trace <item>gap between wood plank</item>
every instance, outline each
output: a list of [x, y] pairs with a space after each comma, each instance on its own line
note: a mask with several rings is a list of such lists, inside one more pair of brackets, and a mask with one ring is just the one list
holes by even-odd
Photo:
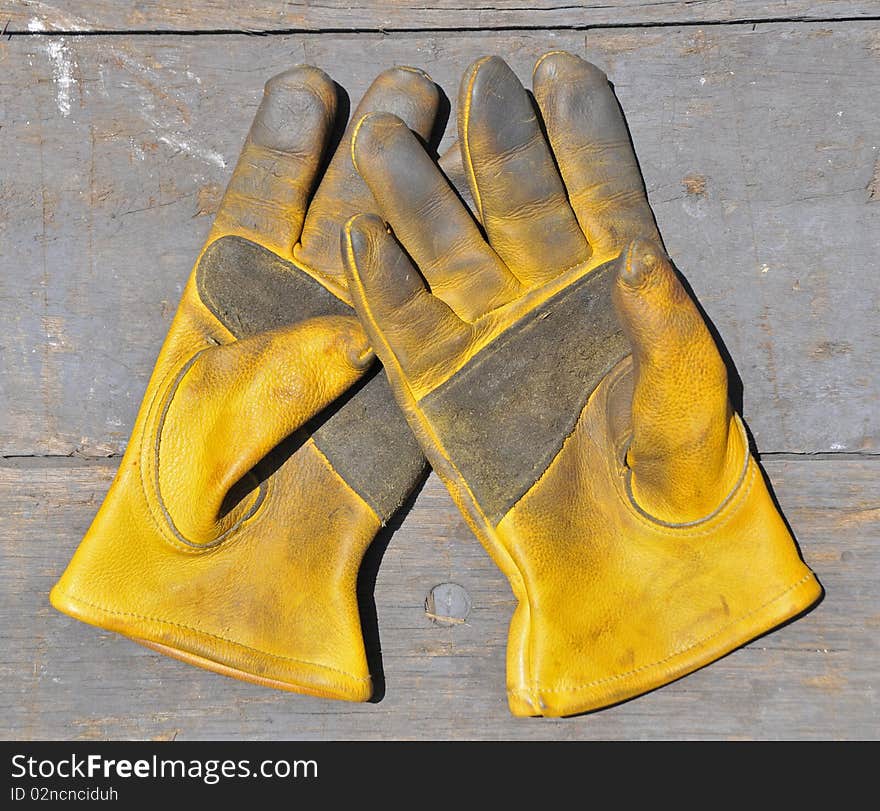
[[606, 29], [709, 27], [751, 25], [755, 28], [763, 24], [796, 23], [819, 23], [836, 24], [857, 22], [862, 23], [880, 21], [880, 15], [835, 17], [802, 15], [777, 17], [695, 21], [691, 20], [646, 22], [602, 23], [578, 25], [546, 24], [533, 26], [519, 25], [486, 25], [419, 27], [380, 27], [346, 28], [336, 27], [314, 28], [260, 29], [184, 29], [90, 30], [9, 31], [7, 20], [2, 33], [9, 39], [16, 37], [42, 37], [57, 36], [80, 37], [107, 36], [115, 37], [170, 36], [211, 36], [238, 35], [263, 37], [276, 36], [313, 35], [408, 34], [420, 35], [474, 33], [517, 33], [537, 31], [552, 31], [575, 32]]
[[[121, 461], [123, 454], [113, 454], [106, 456], [68, 455], [14, 455], [0, 456], [0, 468], [15, 469], [62, 467], [90, 467], [115, 463]], [[880, 459], [880, 453], [870, 452], [831, 452], [809, 453], [785, 452], [769, 452], [754, 455], [757, 461], [824, 461], [860, 461]]]

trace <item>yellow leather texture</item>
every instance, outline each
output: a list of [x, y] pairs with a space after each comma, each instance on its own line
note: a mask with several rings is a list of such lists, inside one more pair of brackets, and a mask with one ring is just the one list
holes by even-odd
[[[518, 601], [508, 636], [508, 702], [514, 715], [562, 716], [598, 709], [654, 689], [709, 663], [802, 612], [821, 596], [821, 587], [802, 559], [749, 450], [744, 427], [728, 403], [727, 372], [706, 325], [663, 252], [622, 116], [605, 77], [597, 68], [573, 55], [553, 52], [536, 65], [534, 91], [543, 122], [511, 70], [497, 56], [478, 61], [463, 77], [458, 120], [463, 162], [486, 239], [406, 127], [389, 115], [374, 114], [359, 122], [352, 148], [356, 166], [374, 193], [385, 221], [368, 214], [351, 219], [346, 228], [346, 265], [355, 306], [413, 432], [468, 522], [507, 577]], [[568, 422], [556, 418], [564, 408], [572, 410]]]
[[309, 441], [271, 478], [265, 498], [256, 513], [222, 545], [200, 549], [186, 546], [171, 533], [142, 479], [137, 458], [127, 457], [87, 536], [51, 595], [53, 606], [79, 619], [131, 637], [189, 662], [265, 685], [324, 697], [367, 700], [372, 690], [361, 637], [355, 586], [360, 561], [380, 524], [374, 513], [338, 476]]
[[[597, 388], [563, 448], [540, 480], [491, 532], [509, 554], [521, 589], [519, 606], [511, 624], [508, 658], [508, 696], [514, 714], [556, 716], [593, 710], [643, 693], [691, 672], [801, 612], [819, 596], [819, 584], [801, 560], [784, 523], [775, 508], [754, 459], [741, 457], [731, 465], [737, 479], [733, 491], [717, 491], [718, 510], [699, 521], [674, 526], [646, 514], [643, 504], [629, 495], [624, 455], [630, 436], [632, 389], [632, 359], [625, 359]], [[735, 418], [731, 433], [744, 438], [743, 429]]]
[[[122, 463], [96, 518], [49, 598], [56, 608], [83, 621], [124, 634], [153, 649], [198, 666], [262, 685], [324, 697], [360, 701], [370, 698], [372, 687], [361, 631], [355, 586], [362, 557], [384, 520], [333, 466], [307, 426], [366, 373], [375, 359], [361, 327], [348, 305], [339, 249], [339, 232], [351, 212], [368, 206], [370, 194], [351, 165], [348, 132], [321, 179], [319, 174], [336, 115], [336, 91], [331, 79], [316, 68], [300, 66], [271, 79], [209, 237], [191, 275], [150, 380]], [[291, 300], [283, 322], [237, 334], [238, 325], [248, 320], [248, 300], [235, 284], [211, 288], [210, 306], [200, 285], [209, 263], [218, 279], [233, 256], [251, 256], [278, 285], [294, 275], [330, 307], [327, 315], [298, 316], [299, 299]], [[427, 139], [436, 115], [437, 89], [424, 73], [393, 68], [376, 79], [358, 110], [393, 109]], [[320, 237], [327, 229], [333, 250], [304, 249]], [[295, 258], [297, 251], [308, 255], [309, 265]], [[238, 271], [257, 273], [257, 264]]]

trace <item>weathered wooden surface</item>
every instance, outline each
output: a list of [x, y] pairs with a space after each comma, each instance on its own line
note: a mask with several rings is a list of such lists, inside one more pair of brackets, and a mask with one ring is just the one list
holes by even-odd
[[560, 0], [495, 0], [489, 3], [470, 3], [459, 0], [439, 0], [429, 3], [394, 0], [354, 3], [349, 0], [325, 0], [319, 4], [303, 1], [256, 0], [231, 6], [223, 0], [191, 0], [183, 3], [166, 0], [142, 0], [136, 3], [120, 3], [116, 0], [13, 0], [0, 9], [0, 22], [8, 20], [10, 32], [44, 30], [65, 31], [270, 31], [373, 30], [476, 29], [603, 26], [750, 21], [779, 19], [792, 20], [842, 19], [880, 17], [880, 8], [875, 0], [694, 0], [606, 0], [602, 2], [571, 3]]
[[[4, 653], [0, 666], [0, 736], [6, 738], [387, 738], [876, 738], [880, 733], [880, 709], [877, 699], [880, 555], [877, 532], [880, 509], [880, 459], [769, 461], [764, 465], [808, 563], [815, 569], [827, 592], [823, 602], [810, 614], [690, 676], [646, 696], [592, 715], [562, 720], [517, 720], [508, 714], [504, 692], [504, 649], [513, 600], [506, 582], [465, 527], [439, 481], [433, 476], [386, 547], [373, 591], [386, 693], [379, 703], [358, 705], [307, 698], [247, 685], [170, 660], [118, 636], [81, 624], [51, 609], [46, 595], [84, 533], [116, 469], [112, 463], [48, 465], [43, 461], [0, 468], [0, 501], [5, 507], [0, 532], [0, 633]], [[435, 585], [452, 582], [465, 588], [472, 606], [465, 623], [438, 624], [425, 615], [425, 599]], [[365, 570], [374, 571], [379, 556], [374, 549]]]
[[880, 22], [716, 26], [455, 36], [375, 35], [88, 37], [16, 37], [0, 40], [0, 295], [4, 326], [0, 349], [0, 455], [63, 454], [108, 455], [124, 448], [147, 378], [200, 242], [204, 237], [267, 77], [295, 62], [308, 61], [326, 68], [356, 100], [375, 74], [391, 63], [425, 66], [453, 99], [463, 66], [484, 53], [503, 53], [525, 79], [539, 53], [557, 47], [585, 53], [609, 72], [625, 110], [655, 212], [671, 253], [719, 331], [744, 383], [744, 412], [761, 452], [877, 452], [878, 444], [878, 234], [880, 230], [880, 94]]

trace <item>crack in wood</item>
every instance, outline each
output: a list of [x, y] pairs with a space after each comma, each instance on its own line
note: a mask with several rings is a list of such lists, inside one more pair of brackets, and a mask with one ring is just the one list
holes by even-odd
[[477, 24], [454, 26], [412, 26], [310, 27], [251, 29], [231, 28], [181, 29], [88, 29], [14, 30], [8, 31], [7, 37], [60, 37], [67, 36], [86, 37], [109, 36], [114, 37], [191, 36], [258, 36], [262, 37], [320, 35], [399, 34], [442, 34], [453, 35], [457, 33], [480, 32], [504, 33], [557, 31], [570, 32], [582, 32], [607, 29], [712, 27], [725, 26], [751, 26], [754, 32], [758, 25], [788, 23], [834, 24], [879, 22], [880, 15], [862, 16], [814, 16], [804, 15], [698, 20], [631, 21], [616, 23], [553, 24], [541, 23], [534, 25], [510, 24], [491, 25], [482, 20]]

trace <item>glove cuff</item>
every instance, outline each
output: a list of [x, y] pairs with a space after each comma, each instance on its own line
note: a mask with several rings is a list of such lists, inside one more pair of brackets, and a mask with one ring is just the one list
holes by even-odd
[[51, 604], [58, 610], [84, 622], [108, 630], [117, 632], [150, 649], [197, 667], [259, 685], [318, 697], [366, 702], [372, 694], [371, 675], [349, 673], [324, 664], [298, 660], [293, 657], [269, 653], [180, 623], [141, 616], [131, 612], [108, 609], [67, 593], [61, 585], [55, 585], [50, 594]]
[[[210, 670], [258, 684], [328, 698], [363, 701], [371, 696], [371, 682], [361, 630], [355, 583], [363, 554], [381, 525], [378, 516], [338, 475], [312, 442], [306, 442], [274, 475], [259, 511], [234, 534], [215, 547], [193, 548], [172, 542], [153, 521], [132, 449], [126, 456], [96, 519], [49, 598], [54, 608], [84, 622], [122, 634], [157, 651]], [[322, 506], [325, 500], [337, 506], [331, 514]]]
[[534, 716], [561, 717], [592, 711], [616, 704], [651, 691], [702, 668], [802, 613], [815, 603], [823, 593], [822, 588], [811, 571], [803, 566], [804, 574], [770, 599], [725, 624], [721, 624], [716, 631], [683, 647], [670, 646], [668, 654], [650, 663], [629, 669], [625, 669], [583, 682], [567, 682], [564, 678], [556, 682], [527, 687], [518, 684], [508, 685], [508, 704], [513, 715], [524, 717]]
[[[627, 360], [598, 387], [570, 438], [536, 485], [492, 531], [495, 543], [508, 553], [510, 581], [519, 602], [511, 624], [508, 647], [508, 687], [510, 707], [515, 715], [562, 716], [595, 710], [655, 689], [712, 662], [806, 610], [822, 596], [821, 586], [803, 561], [754, 460], [746, 454], [742, 476], [720, 506], [700, 521], [675, 526], [658, 521], [637, 508], [626, 486], [625, 456], [615, 439], [624, 437], [608, 406], [616, 385], [625, 386], [629, 367]], [[554, 535], [546, 532], [547, 515], [556, 517]]]

